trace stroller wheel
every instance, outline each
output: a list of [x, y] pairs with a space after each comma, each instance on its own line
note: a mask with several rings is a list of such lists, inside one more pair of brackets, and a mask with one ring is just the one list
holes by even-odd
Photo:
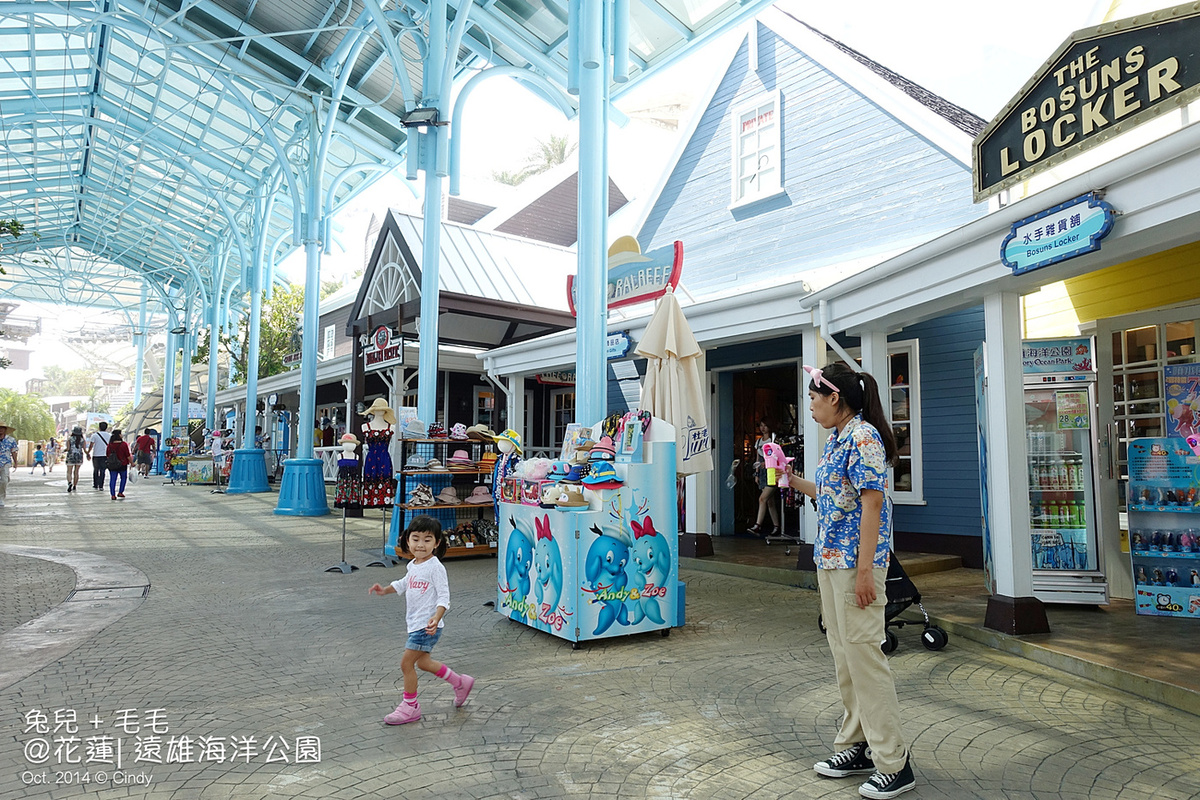
[[929, 650], [934, 651], [941, 650], [947, 644], [948, 638], [947, 634], [940, 628], [936, 626], [929, 626], [924, 630], [921, 638], [924, 646]]
[[827, 633], [827, 629], [823, 621], [823, 615], [819, 614], [817, 622], [819, 630], [824, 634]]
[[885, 631], [885, 639], [880, 646], [883, 653], [889, 655], [895, 651], [898, 647], [898, 637], [894, 632], [889, 629]]

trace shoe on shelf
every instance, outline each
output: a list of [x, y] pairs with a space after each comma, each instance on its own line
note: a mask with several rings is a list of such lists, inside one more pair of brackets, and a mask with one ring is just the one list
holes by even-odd
[[421, 714], [419, 703], [410, 704], [403, 701], [395, 710], [384, 717], [385, 724], [392, 725], [400, 725], [420, 720]]
[[915, 788], [915, 779], [911, 766], [909, 757], [906, 753], [906, 759], [904, 765], [900, 771], [888, 774], [877, 771], [864, 783], [859, 787], [860, 795], [873, 800], [888, 800]]
[[870, 750], [865, 742], [860, 742], [852, 745], [829, 758], [814, 765], [813, 770], [822, 776], [839, 778], [857, 774], [871, 773], [875, 771], [875, 766], [871, 756]]

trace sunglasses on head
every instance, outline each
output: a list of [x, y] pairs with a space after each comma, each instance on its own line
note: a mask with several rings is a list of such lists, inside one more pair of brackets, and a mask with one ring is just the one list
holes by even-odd
[[832, 392], [836, 392], [840, 393], [841, 390], [823, 376], [823, 370], [820, 368], [814, 368], [804, 364], [803, 369], [810, 377], [815, 386], [819, 387], [823, 385], [829, 388]]

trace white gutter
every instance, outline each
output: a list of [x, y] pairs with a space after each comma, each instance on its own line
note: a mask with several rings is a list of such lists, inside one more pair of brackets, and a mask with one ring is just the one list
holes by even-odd
[[829, 328], [827, 316], [828, 309], [826, 299], [819, 300], [819, 321], [818, 334], [825, 342], [830, 347], [840, 356], [847, 366], [857, 372], [862, 370], [854, 358], [838, 343], [830, 336], [826, 337], [825, 333]]

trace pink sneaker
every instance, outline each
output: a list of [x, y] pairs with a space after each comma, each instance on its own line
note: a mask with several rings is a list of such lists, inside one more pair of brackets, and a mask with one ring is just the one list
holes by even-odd
[[389, 725], [400, 725], [420, 720], [421, 716], [419, 703], [410, 704], [402, 702], [395, 710], [384, 717], [384, 722]]
[[475, 682], [474, 678], [468, 675], [459, 675], [458, 684], [454, 687], [455, 701], [455, 706], [460, 707], [465, 703], [472, 689]]

